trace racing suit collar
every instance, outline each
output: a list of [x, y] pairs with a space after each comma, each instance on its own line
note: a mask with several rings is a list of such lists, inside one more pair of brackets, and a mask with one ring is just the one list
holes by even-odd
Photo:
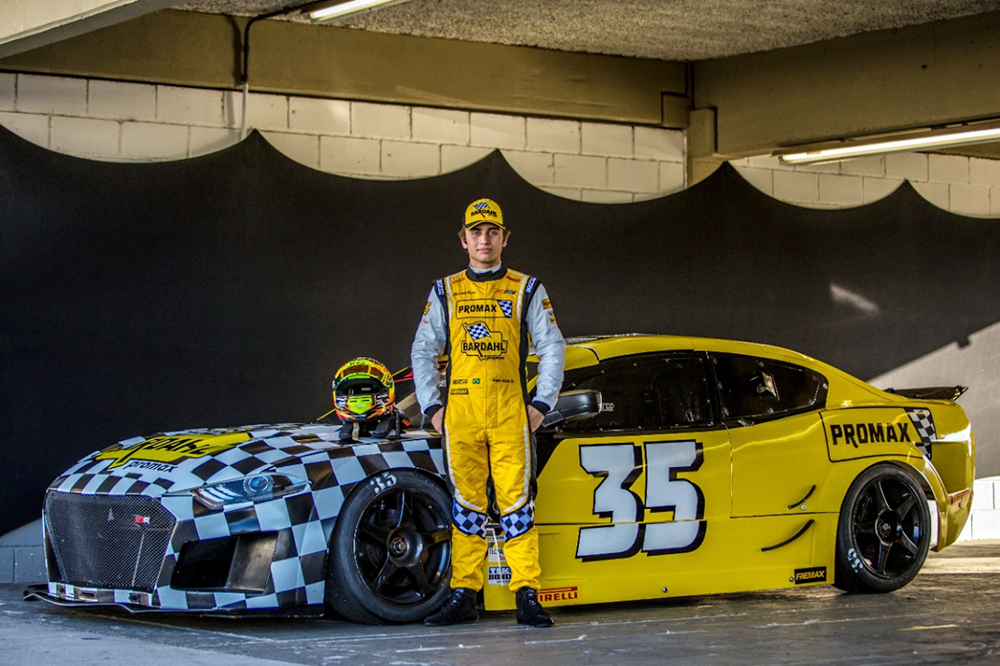
[[466, 272], [467, 277], [473, 281], [482, 282], [495, 280], [504, 277], [507, 272], [507, 268], [501, 263], [499, 266], [493, 269], [481, 272], [477, 272], [470, 267], [467, 267]]

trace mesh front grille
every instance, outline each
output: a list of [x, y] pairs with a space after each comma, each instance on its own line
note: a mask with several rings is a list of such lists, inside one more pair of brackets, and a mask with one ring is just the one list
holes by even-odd
[[152, 592], [175, 524], [175, 518], [155, 499], [139, 496], [110, 496], [49, 492], [45, 501], [45, 519], [58, 568], [60, 581], [88, 587], [128, 589]]

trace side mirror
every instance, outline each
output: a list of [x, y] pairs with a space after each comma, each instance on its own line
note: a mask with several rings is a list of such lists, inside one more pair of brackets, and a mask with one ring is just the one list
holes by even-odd
[[592, 417], [600, 413], [601, 409], [602, 399], [600, 392], [595, 390], [577, 390], [561, 393], [554, 408], [545, 415], [542, 427], [551, 427], [566, 422]]

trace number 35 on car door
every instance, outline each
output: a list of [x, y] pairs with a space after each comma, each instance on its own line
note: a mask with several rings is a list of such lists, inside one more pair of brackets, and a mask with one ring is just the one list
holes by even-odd
[[[713, 528], [723, 527], [730, 514], [730, 458], [727, 431], [723, 429], [686, 434], [631, 433], [559, 441], [539, 478], [536, 522], [540, 532], [544, 584], [577, 586], [583, 603], [642, 597], [663, 597], [664, 574], [696, 573], [706, 568], [705, 548], [715, 547]], [[606, 584], [611, 576], [621, 583], [612, 587]]]

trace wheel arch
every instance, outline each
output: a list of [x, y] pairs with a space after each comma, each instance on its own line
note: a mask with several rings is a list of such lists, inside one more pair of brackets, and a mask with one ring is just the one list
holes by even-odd
[[934, 532], [937, 536], [933, 539], [931, 549], [936, 552], [950, 544], [953, 540], [948, 540], [948, 510], [950, 499], [943, 481], [940, 475], [931, 461], [922, 457], [912, 462], [909, 458], [903, 461], [889, 461], [911, 474], [924, 492], [926, 499], [934, 505], [932, 520], [934, 520]]

